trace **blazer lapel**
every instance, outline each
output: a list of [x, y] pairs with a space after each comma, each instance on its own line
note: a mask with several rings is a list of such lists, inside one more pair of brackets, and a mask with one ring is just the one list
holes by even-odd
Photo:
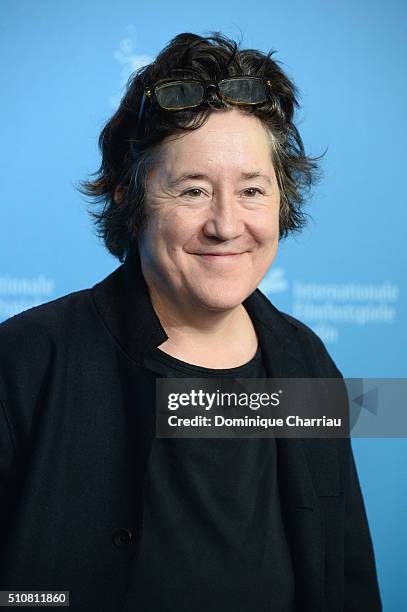
[[[322, 610], [324, 579], [324, 544], [322, 514], [312, 478], [306, 453], [313, 451], [308, 443], [306, 452], [302, 439], [293, 438], [276, 438], [277, 448], [278, 474], [282, 511], [291, 549], [296, 582], [296, 604], [299, 609], [318, 611]], [[282, 315], [273, 311], [267, 325], [256, 316], [253, 304], [246, 305], [247, 310], [252, 312], [254, 325], [258, 335], [268, 376], [275, 378], [299, 378], [309, 376], [305, 365], [297, 356], [293, 347], [295, 343], [295, 333], [288, 322], [279, 320]]]

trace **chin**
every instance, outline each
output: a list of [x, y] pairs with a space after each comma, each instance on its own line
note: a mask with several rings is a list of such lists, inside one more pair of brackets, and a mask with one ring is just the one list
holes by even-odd
[[251, 294], [254, 289], [245, 291], [241, 290], [236, 291], [236, 286], [234, 290], [226, 291], [223, 290], [219, 291], [214, 290], [209, 294], [201, 294], [197, 296], [200, 304], [205, 307], [211, 310], [231, 310], [237, 307]]

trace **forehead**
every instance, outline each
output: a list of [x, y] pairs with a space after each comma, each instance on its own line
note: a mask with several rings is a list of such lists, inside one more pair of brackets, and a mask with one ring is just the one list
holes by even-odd
[[201, 127], [175, 138], [169, 137], [163, 144], [161, 161], [164, 169], [169, 173], [176, 171], [189, 170], [192, 165], [196, 168], [216, 171], [231, 170], [235, 169], [239, 174], [243, 171], [248, 172], [254, 169], [268, 171], [272, 165], [270, 136], [258, 118], [252, 115], [245, 114], [238, 110], [234, 110], [224, 112], [213, 112]]

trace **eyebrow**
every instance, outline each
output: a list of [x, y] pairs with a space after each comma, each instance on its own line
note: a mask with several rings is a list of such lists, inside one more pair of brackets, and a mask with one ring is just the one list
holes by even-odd
[[[190, 180], [210, 180], [209, 174], [201, 173], [186, 173], [170, 181], [169, 186], [174, 187], [185, 181]], [[249, 180], [255, 178], [261, 178], [265, 180], [268, 184], [272, 185], [272, 180], [270, 176], [263, 173], [259, 171], [254, 171], [250, 172], [242, 172], [240, 176], [240, 180]]]

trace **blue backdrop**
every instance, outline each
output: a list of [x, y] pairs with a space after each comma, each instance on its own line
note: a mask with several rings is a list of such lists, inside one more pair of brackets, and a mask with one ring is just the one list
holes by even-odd
[[[2, 0], [0, 36], [2, 70], [1, 129], [0, 321], [24, 309], [94, 284], [119, 265], [95, 238], [83, 199], [73, 186], [99, 165], [97, 139], [100, 129], [119, 103], [125, 81], [133, 70], [150, 61], [173, 36], [185, 30], [206, 35], [216, 29], [236, 39], [243, 35], [243, 46], [278, 50], [276, 57], [303, 92], [297, 121], [309, 154], [317, 155], [329, 147], [323, 163], [324, 178], [306, 208], [313, 218], [302, 236], [282, 242], [278, 256], [261, 286], [276, 306], [300, 318], [318, 332], [345, 377], [407, 377], [404, 349], [407, 340], [406, 287], [406, 196], [404, 192], [406, 127], [405, 114], [407, 5], [400, 0], [344, 0], [340, 2], [316, 0], [283, 2], [260, 0], [254, 4], [207, 0], [201, 4], [182, 0], [147, 2], [92, 0]], [[385, 611], [400, 612], [407, 602], [406, 544], [406, 478], [407, 446], [405, 439], [360, 439], [353, 442], [375, 548]]]

